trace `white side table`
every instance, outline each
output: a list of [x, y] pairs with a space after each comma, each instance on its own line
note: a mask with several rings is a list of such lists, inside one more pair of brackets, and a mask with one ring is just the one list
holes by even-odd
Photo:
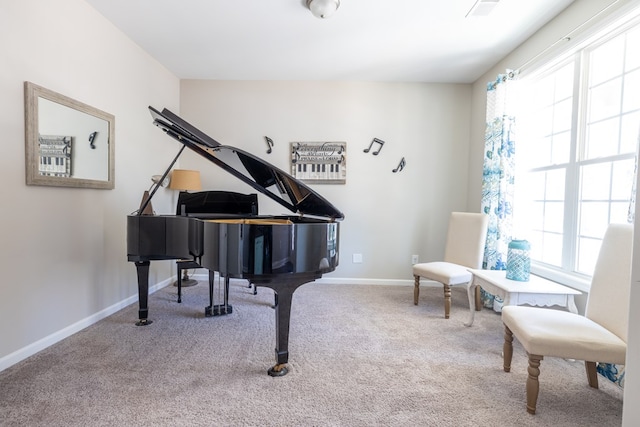
[[[474, 276], [468, 287], [469, 302], [474, 301], [475, 287], [480, 286], [490, 293], [501, 297], [504, 301], [504, 306], [513, 305], [551, 306], [556, 305], [565, 307], [572, 313], [578, 312], [574, 299], [574, 295], [581, 295], [580, 291], [534, 275], [530, 275], [530, 280], [526, 282], [517, 281], [506, 279], [506, 270], [493, 270], [469, 269]], [[470, 303], [470, 317], [466, 326], [471, 326], [474, 320], [475, 308], [475, 302], [472, 307]]]

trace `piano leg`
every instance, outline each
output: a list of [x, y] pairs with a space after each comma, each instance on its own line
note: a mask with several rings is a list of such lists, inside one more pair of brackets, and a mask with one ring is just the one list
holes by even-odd
[[275, 324], [276, 332], [276, 346], [275, 350], [276, 358], [276, 364], [268, 370], [268, 374], [273, 377], [285, 376], [288, 372], [288, 343], [290, 324], [290, 318], [292, 298], [293, 294], [298, 287], [312, 281], [322, 276], [321, 275], [313, 275], [293, 276], [290, 278], [280, 276], [273, 279], [266, 279], [257, 275], [250, 279], [254, 284], [268, 287], [274, 290], [275, 294], [275, 310], [276, 320]]
[[294, 291], [300, 284], [291, 288], [287, 286], [282, 289], [275, 291], [274, 306], [276, 313], [276, 320], [275, 324], [276, 332], [276, 347], [275, 351], [276, 357], [276, 365], [268, 370], [269, 376], [282, 376], [288, 374], [288, 369], [286, 365], [288, 361], [288, 342], [290, 323], [290, 317], [292, 297]]
[[253, 295], [257, 295], [257, 289], [256, 285], [250, 282], [249, 281], [248, 288], [253, 290]]
[[137, 273], [139, 300], [139, 319], [136, 323], [137, 326], [145, 326], [150, 324], [153, 322], [148, 319], [148, 302], [149, 288], [148, 284], [150, 261], [139, 261], [135, 262]]

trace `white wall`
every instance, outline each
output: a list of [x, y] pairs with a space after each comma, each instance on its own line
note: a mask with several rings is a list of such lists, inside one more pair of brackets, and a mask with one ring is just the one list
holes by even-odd
[[[470, 85], [442, 84], [401, 84], [354, 82], [254, 82], [189, 80], [181, 82], [181, 116], [221, 143], [243, 149], [259, 156], [285, 171], [290, 171], [290, 142], [347, 141], [347, 184], [311, 186], [344, 213], [346, 218], [340, 225], [340, 266], [329, 277], [374, 282], [378, 280], [412, 282], [411, 255], [417, 253], [422, 261], [442, 259], [448, 214], [453, 210], [467, 210], [467, 200]], [[204, 189], [223, 189], [244, 192], [256, 192], [226, 172], [196, 155], [184, 155], [182, 166], [201, 170]], [[259, 200], [260, 212], [267, 214], [292, 213], [263, 196]], [[378, 156], [362, 152], [375, 136], [386, 142]], [[267, 155], [264, 135], [272, 138], [275, 144], [272, 154]], [[407, 166], [401, 172], [393, 173], [403, 156]], [[357, 265], [352, 262], [353, 253], [362, 254], [363, 262]]]
[[[56, 340], [76, 331], [95, 319], [137, 299], [135, 267], [126, 258], [126, 216], [138, 207], [143, 191], [149, 188], [151, 175], [161, 173], [177, 151], [176, 143], [170, 141], [152, 124], [147, 109], [148, 104], [179, 108], [179, 81], [82, 0], [0, 0], [0, 94], [0, 123], [3, 151], [0, 161], [2, 173], [0, 227], [2, 242], [0, 246], [0, 370], [16, 362]], [[115, 190], [102, 190], [25, 186], [24, 117], [23, 81], [30, 81], [115, 115]], [[171, 277], [173, 264], [165, 262], [152, 266], [151, 284]], [[161, 194], [154, 206], [169, 209], [174, 203], [168, 195]]]
[[[471, 135], [468, 191], [469, 197], [468, 206], [479, 206], [481, 197], [481, 181], [477, 178], [482, 176], [482, 169], [484, 140], [486, 93], [486, 84], [496, 78], [497, 74], [502, 73], [507, 69], [517, 69], [532, 60], [541, 61], [564, 49], [568, 49], [593, 29], [616, 16], [623, 14], [631, 8], [639, 6], [638, 0], [576, 0], [574, 3], [475, 82], [472, 91]], [[629, 347], [627, 358], [623, 422], [624, 426], [637, 425], [637, 421], [640, 417], [640, 407], [631, 403], [640, 401], [640, 378], [638, 362], [640, 358], [640, 326], [636, 310], [632, 310], [629, 333]], [[637, 275], [632, 287], [631, 308], [640, 304]], [[571, 41], [558, 42], [577, 29]], [[639, 262], [639, 255], [635, 255], [637, 270]], [[606, 9], [605, 12], [592, 19], [599, 12]], [[584, 306], [584, 297], [578, 304]]]

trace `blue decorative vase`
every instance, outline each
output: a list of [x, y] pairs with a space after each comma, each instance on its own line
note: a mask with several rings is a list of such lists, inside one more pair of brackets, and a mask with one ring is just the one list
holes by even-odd
[[530, 271], [530, 243], [526, 240], [512, 240], [508, 246], [506, 277], [508, 279], [524, 282], [529, 281]]

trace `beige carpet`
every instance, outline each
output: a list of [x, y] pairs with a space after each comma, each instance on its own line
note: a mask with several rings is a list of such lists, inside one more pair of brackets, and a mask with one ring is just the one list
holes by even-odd
[[198, 286], [184, 289], [183, 304], [176, 304], [176, 289], [170, 285], [150, 297], [150, 316], [154, 324], [136, 328], [137, 303], [22, 362], [0, 373], [0, 425], [5, 426], [386, 426], [615, 426], [621, 425], [622, 390], [600, 377], [601, 389], [589, 389], [582, 363], [546, 358], [541, 364], [539, 410], [533, 417], [525, 411], [526, 357], [519, 343], [515, 343], [512, 373], [502, 372], [502, 329], [499, 315], [487, 310], [478, 313], [473, 328], [462, 326], [469, 314], [464, 289], [453, 289], [452, 319], [444, 320], [441, 288], [422, 288], [420, 306], [413, 306], [413, 287], [306, 284], [294, 294], [290, 341], [290, 373], [282, 378], [270, 378], [265, 371], [274, 364], [274, 332], [273, 291], [261, 287], [256, 297], [242, 284], [231, 285], [232, 315], [205, 319], [203, 312], [207, 301], [207, 287], [201, 282]]

